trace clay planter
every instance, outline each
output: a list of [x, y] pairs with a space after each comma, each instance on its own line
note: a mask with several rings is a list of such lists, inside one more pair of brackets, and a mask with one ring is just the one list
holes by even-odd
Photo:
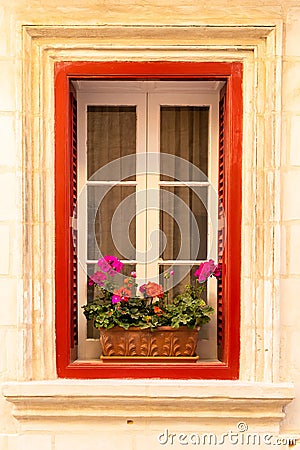
[[102, 348], [102, 359], [121, 357], [149, 357], [152, 359], [163, 357], [182, 358], [193, 357], [193, 359], [198, 359], [195, 355], [198, 337], [199, 328], [191, 329], [183, 326], [176, 329], [169, 327], [160, 327], [152, 331], [148, 329], [142, 330], [136, 327], [131, 327], [127, 330], [120, 327], [114, 327], [110, 329], [100, 328], [100, 341]]

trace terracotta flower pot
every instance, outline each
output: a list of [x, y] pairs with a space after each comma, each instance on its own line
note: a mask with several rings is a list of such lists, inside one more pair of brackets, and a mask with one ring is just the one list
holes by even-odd
[[114, 327], [110, 329], [100, 328], [100, 340], [102, 348], [102, 352], [103, 356], [107, 356], [114, 357], [118, 356], [135, 357], [191, 357], [195, 356], [199, 330], [201, 328], [191, 329], [183, 326], [176, 329], [169, 327], [160, 327], [152, 331], [148, 329], [143, 330], [137, 327], [131, 327], [127, 330], [120, 327]]

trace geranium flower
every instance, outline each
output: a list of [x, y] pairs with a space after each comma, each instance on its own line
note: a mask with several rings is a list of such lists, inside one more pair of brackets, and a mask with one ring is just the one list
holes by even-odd
[[89, 285], [98, 284], [96, 285], [103, 286], [104, 284], [105, 279], [106, 281], [106, 276], [103, 272], [97, 271], [90, 277]]
[[116, 272], [120, 273], [123, 268], [123, 264], [119, 259], [114, 256], [107, 255], [106, 257], [105, 255], [105, 259], [111, 266]]
[[162, 286], [154, 282], [148, 282], [146, 286], [145, 287], [146, 295], [149, 297], [157, 297], [162, 298], [164, 295], [164, 291]]
[[111, 268], [109, 264], [106, 262], [104, 258], [102, 258], [98, 260], [98, 265], [101, 271], [102, 270], [104, 272], [108, 272]]
[[160, 308], [158, 306], [154, 306], [154, 313], [158, 315], [159, 316], [165, 312]]
[[122, 269], [123, 268], [123, 264], [119, 259], [114, 256], [110, 255], [106, 255], [106, 256], [98, 260], [98, 265], [100, 269], [104, 272], [108, 273], [110, 276], [114, 276], [116, 271], [118, 274]]
[[214, 272], [217, 267], [212, 259], [209, 260], [200, 264], [198, 269], [196, 270], [194, 274], [198, 279], [199, 283], [204, 283]]
[[131, 291], [125, 287], [123, 285], [119, 290], [115, 289], [113, 292], [114, 295], [120, 297], [121, 301], [128, 301], [131, 296]]
[[117, 295], [114, 294], [112, 297], [112, 304], [115, 304], [120, 302], [121, 301], [121, 297]]
[[144, 284], [140, 286], [139, 290], [143, 295], [145, 293], [146, 289], [146, 284]]
[[134, 271], [133, 270], [130, 274], [130, 275], [132, 278], [136, 278], [136, 272]]
[[221, 277], [222, 273], [222, 264], [220, 263], [219, 262], [215, 269], [213, 273], [213, 277], [214, 276], [217, 278]]

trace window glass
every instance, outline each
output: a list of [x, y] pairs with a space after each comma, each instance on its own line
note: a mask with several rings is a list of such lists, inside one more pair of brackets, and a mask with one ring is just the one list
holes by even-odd
[[205, 261], [207, 253], [207, 211], [204, 204], [207, 204], [207, 188], [199, 187], [195, 187], [191, 188], [187, 186], [182, 187], [166, 186], [162, 186], [160, 194], [160, 200], [161, 204], [160, 211], [160, 224], [164, 239], [160, 239], [160, 249], [161, 257], [165, 260], [174, 260], [178, 259], [185, 260], [196, 260], [201, 259]]
[[88, 221], [87, 252], [88, 260], [96, 260], [100, 258], [100, 255], [113, 255], [122, 260], [135, 260], [135, 255], [136, 225], [135, 218], [136, 199], [135, 196], [135, 186], [112, 186], [108, 185], [94, 186], [88, 186]]
[[[183, 292], [184, 289], [187, 284], [196, 285], [196, 278], [194, 275], [195, 271], [198, 269], [199, 265], [187, 265], [185, 264], [179, 265], [160, 264], [160, 282], [168, 292], [168, 297], [170, 302], [177, 295]], [[207, 296], [207, 291], [205, 288], [201, 296], [205, 301]], [[169, 277], [165, 275], [170, 273], [171, 270], [175, 273]], [[204, 286], [206, 287], [207, 282]]]
[[[89, 179], [94, 176], [97, 171], [113, 160], [135, 153], [136, 149], [136, 106], [115, 106], [87, 105], [87, 178]], [[111, 174], [113, 180], [120, 180], [127, 176], [124, 164], [119, 166], [115, 173]], [[135, 168], [131, 168], [134, 172]]]
[[[193, 164], [188, 167], [186, 164], [181, 164], [179, 159], [174, 159], [173, 175], [173, 179], [184, 180], [193, 180], [200, 181], [198, 171], [194, 173], [192, 165], [194, 165], [206, 175], [208, 174], [208, 131], [209, 107], [205, 106], [161, 106], [160, 111], [160, 149], [162, 153], [175, 155]], [[162, 159], [162, 174], [170, 171], [170, 160]], [[170, 176], [162, 175], [161, 180], [172, 180]]]

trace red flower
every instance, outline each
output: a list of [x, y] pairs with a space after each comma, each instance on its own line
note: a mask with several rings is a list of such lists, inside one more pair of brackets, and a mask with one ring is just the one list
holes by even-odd
[[120, 297], [121, 301], [128, 301], [131, 296], [131, 291], [125, 287], [123, 285], [119, 290], [115, 289], [113, 293], [114, 295]]
[[158, 306], [154, 306], [154, 313], [158, 315], [159, 316], [165, 312], [160, 308]]
[[146, 295], [149, 297], [157, 297], [162, 298], [164, 295], [164, 291], [162, 286], [154, 282], [148, 282], [145, 288]]

